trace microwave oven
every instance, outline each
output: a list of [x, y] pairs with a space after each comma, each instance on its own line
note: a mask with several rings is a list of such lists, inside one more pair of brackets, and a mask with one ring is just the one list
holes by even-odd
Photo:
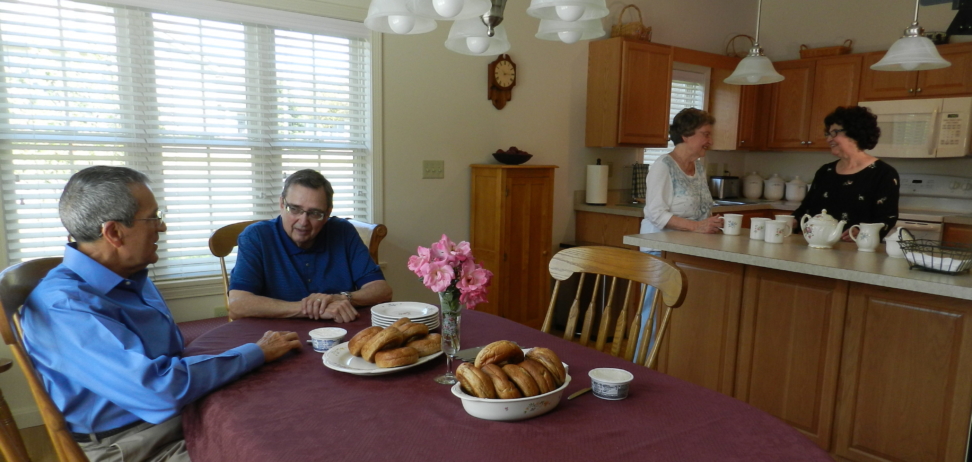
[[881, 134], [877, 145], [871, 152], [874, 156], [892, 158], [941, 158], [966, 156], [970, 154], [970, 127], [972, 127], [972, 97], [917, 99], [861, 102], [860, 106], [868, 107], [877, 117]]

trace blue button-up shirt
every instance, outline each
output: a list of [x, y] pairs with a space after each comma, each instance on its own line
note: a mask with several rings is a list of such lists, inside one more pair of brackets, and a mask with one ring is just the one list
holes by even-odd
[[263, 351], [253, 342], [214, 356], [181, 357], [184, 347], [182, 337], [164, 301], [144, 269], [126, 280], [76, 249], [76, 244], [67, 244], [63, 263], [50, 271], [25, 302], [22, 323], [26, 348], [54, 403], [62, 411], [71, 431], [79, 433], [101, 432], [141, 420], [160, 423], [178, 414], [184, 406], [264, 363]]

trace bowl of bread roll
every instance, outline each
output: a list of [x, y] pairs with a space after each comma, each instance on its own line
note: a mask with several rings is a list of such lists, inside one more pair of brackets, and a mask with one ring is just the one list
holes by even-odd
[[553, 410], [559, 403], [562, 395], [571, 379], [567, 372], [568, 368], [551, 349], [540, 347], [523, 350], [512, 341], [502, 340], [488, 345], [481, 350], [474, 363], [463, 363], [455, 370], [458, 381], [452, 388], [452, 393], [460, 399], [467, 413], [481, 419], [499, 421], [513, 421], [533, 418]]

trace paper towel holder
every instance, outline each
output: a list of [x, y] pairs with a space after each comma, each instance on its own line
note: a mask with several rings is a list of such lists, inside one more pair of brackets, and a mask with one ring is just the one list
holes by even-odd
[[608, 173], [609, 165], [601, 165], [601, 159], [599, 157], [596, 165], [587, 165], [586, 204], [590, 205], [603, 206], [607, 205]]

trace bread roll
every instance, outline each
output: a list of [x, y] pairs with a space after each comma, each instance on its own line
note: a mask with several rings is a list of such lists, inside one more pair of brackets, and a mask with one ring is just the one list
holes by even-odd
[[410, 318], [404, 317], [397, 320], [393, 323], [392, 322], [391, 327], [393, 327], [397, 328], [405, 324], [407, 324], [411, 322]]
[[481, 370], [490, 377], [497, 395], [498, 399], [508, 399], [521, 398], [522, 394], [513, 382], [509, 378], [507, 374], [496, 364], [489, 364], [482, 367]]
[[523, 351], [513, 342], [506, 340], [500, 340], [487, 345], [479, 352], [475, 360], [475, 366], [480, 368], [487, 364], [496, 364], [501, 365], [505, 363], [511, 363], [513, 364], [521, 362], [524, 358]]
[[430, 332], [426, 324], [410, 322], [397, 327], [402, 333], [406, 343], [412, 339], [426, 336]]
[[522, 367], [517, 364], [509, 364], [502, 366], [502, 369], [517, 386], [524, 397], [530, 397], [540, 394], [539, 386], [529, 373], [525, 371]]
[[552, 375], [555, 381], [556, 387], [560, 387], [566, 380], [566, 371], [560, 358], [550, 349], [541, 347], [537, 347], [532, 349], [526, 354], [526, 358], [532, 359], [543, 365]]
[[549, 371], [540, 363], [531, 359], [526, 359], [517, 365], [521, 366], [532, 377], [539, 387], [540, 394], [547, 393], [557, 388], [556, 387], [554, 379]]
[[378, 351], [397, 348], [404, 342], [404, 338], [401, 332], [397, 329], [393, 327], [387, 327], [370, 338], [363, 346], [361, 350], [361, 357], [367, 361], [374, 362], [375, 355]]
[[433, 333], [426, 336], [427, 337], [414, 339], [406, 344], [408, 346], [416, 349], [421, 357], [427, 356], [435, 353], [441, 351], [441, 335], [437, 333]]
[[456, 376], [460, 383], [462, 389], [469, 395], [481, 398], [495, 399], [496, 395], [492, 381], [487, 374], [470, 364], [463, 362], [457, 369]]
[[348, 348], [350, 353], [355, 356], [361, 356], [361, 350], [363, 346], [370, 338], [383, 330], [383, 328], [378, 326], [372, 326], [359, 332], [349, 341]]
[[410, 347], [406, 346], [389, 350], [380, 351], [375, 354], [375, 364], [382, 368], [387, 368], [404, 366], [416, 363], [419, 359], [419, 354], [417, 350]]

